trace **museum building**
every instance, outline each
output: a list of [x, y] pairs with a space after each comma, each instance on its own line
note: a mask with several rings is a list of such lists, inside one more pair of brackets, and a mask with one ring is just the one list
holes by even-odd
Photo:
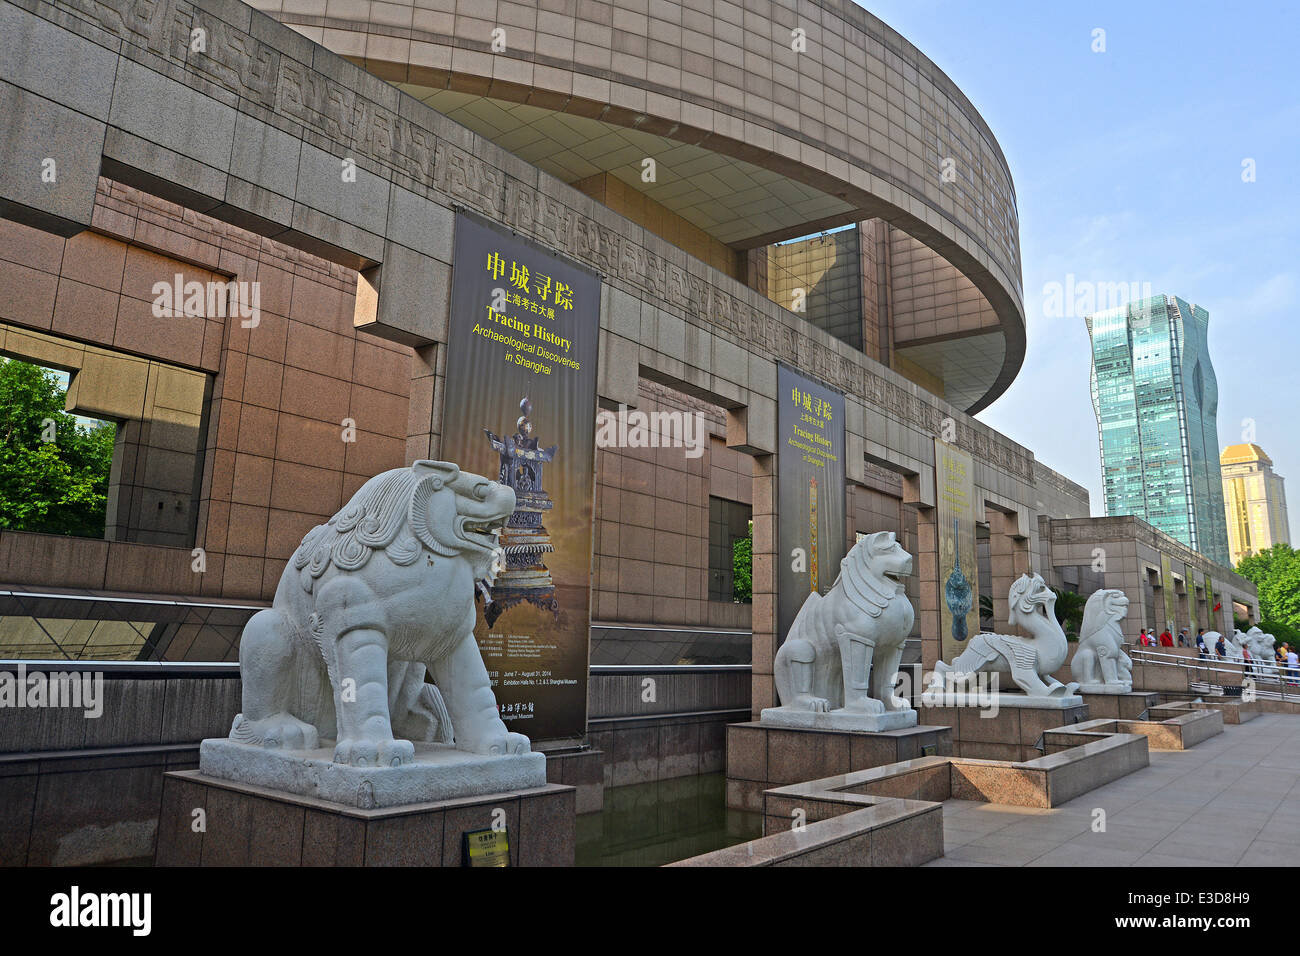
[[[1062, 589], [1122, 588], [1133, 606], [1124, 629], [1202, 627], [1232, 633], [1233, 615], [1259, 620], [1254, 585], [1135, 518], [1091, 519], [1087, 491], [973, 417], [1007, 390], [1024, 362], [1026, 337], [1015, 190], [1005, 157], [980, 113], [936, 65], [888, 26], [848, 0], [541, 0], [531, 3], [180, 0], [0, 0], [0, 354], [68, 374], [67, 411], [117, 426], [103, 539], [0, 530], [0, 668], [97, 670], [106, 676], [103, 718], [39, 709], [0, 713], [0, 864], [87, 863], [151, 856], [164, 770], [196, 767], [198, 740], [226, 734], [239, 704], [238, 639], [249, 616], [268, 605], [302, 536], [337, 513], [372, 475], [443, 455], [457, 357], [451, 335], [458, 232], [470, 218], [600, 277], [593, 415], [642, 413], [661, 441], [595, 446], [585, 712], [575, 733], [535, 741], [553, 781], [578, 785], [579, 810], [599, 808], [603, 787], [722, 770], [725, 726], [775, 704], [782, 461], [799, 457], [780, 436], [782, 369], [842, 395], [843, 553], [863, 533], [892, 530], [915, 561], [905, 587], [917, 613], [907, 661], [930, 667], [941, 655], [944, 590], [956, 553], [1001, 625], [1011, 582], [1030, 569]], [[752, 588], [738, 590], [733, 553], [752, 530]], [[944, 459], [962, 470], [961, 513], [952, 517]], [[698, 447], [681, 447], [667, 422], [701, 422]], [[539, 441], [569, 452], [536, 408]], [[191, 283], [222, 292], [185, 306]], [[160, 316], [159, 283], [176, 292]]]

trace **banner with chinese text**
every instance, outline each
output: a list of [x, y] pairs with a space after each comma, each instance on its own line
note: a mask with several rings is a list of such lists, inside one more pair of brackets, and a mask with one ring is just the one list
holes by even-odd
[[590, 271], [523, 238], [462, 212], [456, 218], [448, 354], [440, 457], [514, 488], [517, 507], [500, 536], [504, 562], [491, 586], [479, 585], [476, 635], [505, 725], [536, 740], [580, 736], [586, 730], [597, 359], [601, 279]]
[[845, 550], [846, 529], [845, 516], [846, 487], [845, 466], [845, 400], [843, 395], [778, 363], [777, 451], [778, 569], [778, 644], [783, 642], [798, 611], [811, 592], [827, 593], [838, 575]]

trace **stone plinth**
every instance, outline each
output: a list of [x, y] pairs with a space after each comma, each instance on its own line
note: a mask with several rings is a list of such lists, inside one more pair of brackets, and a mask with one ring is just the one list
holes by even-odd
[[947, 725], [952, 728], [953, 755], [958, 757], [1012, 761], [1030, 761], [1043, 754], [1035, 747], [1044, 731], [1058, 727], [1071, 725], [1089, 718], [1088, 706], [1083, 702], [1050, 708], [1000, 706], [995, 713], [989, 708], [950, 705], [932, 706], [925, 703], [923, 698], [919, 711], [921, 721], [927, 724]]
[[415, 743], [415, 762], [396, 767], [353, 766], [332, 762], [333, 747], [310, 750], [292, 750], [269, 748], [219, 738], [203, 740], [200, 749], [200, 771], [206, 776], [364, 809], [396, 806], [536, 788], [547, 783], [544, 754], [492, 755], [474, 754], [441, 744]]
[[1140, 734], [1146, 737], [1149, 750], [1176, 751], [1185, 750], [1223, 732], [1223, 722], [1221, 713], [1211, 710], [1189, 711], [1161, 719], [1147, 720], [1131, 720], [1107, 718], [1093, 719], [1065, 728], [1045, 731], [1044, 743], [1048, 753], [1054, 753], [1089, 742], [1093, 739], [1115, 734]]
[[1159, 703], [1159, 695], [1155, 693], [1135, 692], [1121, 694], [1107, 693], [1091, 693], [1081, 688], [1079, 692], [1088, 708], [1090, 719], [1141, 720], [1145, 712]]
[[[197, 770], [165, 773], [155, 861], [158, 866], [461, 866], [463, 834], [491, 827], [503, 818], [509, 839], [511, 866], [573, 866], [575, 848], [575, 788], [551, 784], [525, 790], [369, 810], [205, 776]], [[205, 832], [194, 832], [195, 810], [202, 810]]]
[[927, 690], [922, 696], [921, 703], [928, 706], [949, 706], [967, 708], [1062, 710], [1083, 704], [1083, 699], [1079, 695], [1037, 696], [1019, 693], [983, 693], [976, 691]]
[[1222, 715], [1223, 723], [1237, 725], [1254, 719], [1263, 712], [1258, 701], [1245, 702], [1237, 698], [1222, 698], [1208, 697], [1188, 701], [1172, 702], [1159, 705], [1151, 715], [1152, 719], [1157, 719], [1161, 713], [1175, 712], [1173, 713], [1201, 710], [1216, 710]]
[[772, 727], [875, 733], [917, 726], [918, 718], [915, 710], [907, 709], [871, 714], [848, 711], [843, 709], [827, 712], [819, 712], [781, 707], [762, 709], [760, 724]]
[[727, 725], [727, 806], [734, 809], [762, 811], [763, 790], [875, 767], [927, 755], [951, 755], [953, 735], [951, 727], [926, 725], [874, 733], [806, 728], [778, 728], [759, 721]]
[[600, 812], [603, 808], [605, 754], [598, 748], [578, 751], [546, 752], [546, 774], [548, 782], [576, 787], [576, 810], [578, 814]]

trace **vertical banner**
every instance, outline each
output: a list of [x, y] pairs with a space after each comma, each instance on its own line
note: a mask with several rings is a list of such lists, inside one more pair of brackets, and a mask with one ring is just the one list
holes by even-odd
[[1206, 619], [1203, 625], [1193, 622], [1188, 634], [1194, 639], [1197, 627], [1203, 627], [1207, 630], [1219, 630], [1221, 625], [1216, 621], [1214, 608], [1217, 602], [1213, 590], [1213, 586], [1209, 572], [1205, 572], [1204, 579]]
[[779, 459], [777, 479], [778, 535], [778, 645], [782, 643], [801, 606], [811, 592], [827, 593], [836, 579], [845, 551], [846, 524], [845, 423], [845, 398], [841, 394], [778, 363], [778, 390], [777, 439]]
[[[1177, 596], [1175, 592], [1175, 584], [1172, 572], [1170, 559], [1167, 555], [1161, 554], [1161, 579], [1163, 592], [1165, 616], [1165, 626], [1175, 633], [1178, 629], [1177, 620]], [[1151, 626], [1144, 616], [1141, 626]]]
[[935, 468], [940, 620], [940, 657], [948, 663], [965, 649], [970, 638], [980, 632], [978, 598], [979, 594], [977, 552], [975, 537], [976, 515], [972, 457], [941, 438], [935, 438]]
[[441, 457], [515, 489], [517, 506], [501, 534], [502, 555], [494, 583], [478, 583], [476, 635], [506, 727], [540, 740], [583, 735], [586, 730], [597, 359], [601, 281], [597, 275], [522, 238], [460, 212], [456, 224]]

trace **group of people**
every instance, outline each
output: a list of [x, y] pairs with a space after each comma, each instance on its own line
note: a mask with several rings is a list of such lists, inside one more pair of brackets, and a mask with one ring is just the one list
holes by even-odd
[[[1285, 642], [1277, 646], [1274, 651], [1275, 661], [1280, 673], [1286, 680], [1288, 684], [1296, 684], [1300, 676], [1300, 655], [1289, 643]], [[1176, 638], [1167, 629], [1157, 638], [1154, 633], [1143, 627], [1139, 633], [1138, 644], [1143, 647], [1185, 647], [1190, 646], [1186, 629], [1181, 629]], [[1194, 643], [1200, 658], [1205, 659], [1211, 656], [1205, 637], [1205, 628], [1199, 628]], [[1213, 653], [1220, 658], [1228, 657], [1226, 638], [1220, 633], [1214, 644]], [[1246, 664], [1250, 664], [1252, 660], [1249, 649], [1243, 646], [1239, 648]]]
[[1176, 639], [1167, 628], [1157, 639], [1154, 633], [1149, 633], [1144, 627], [1140, 633], [1138, 641], [1140, 646], [1149, 647], [1159, 646], [1164, 647], [1185, 647], [1189, 646], [1186, 629], [1180, 630]]

